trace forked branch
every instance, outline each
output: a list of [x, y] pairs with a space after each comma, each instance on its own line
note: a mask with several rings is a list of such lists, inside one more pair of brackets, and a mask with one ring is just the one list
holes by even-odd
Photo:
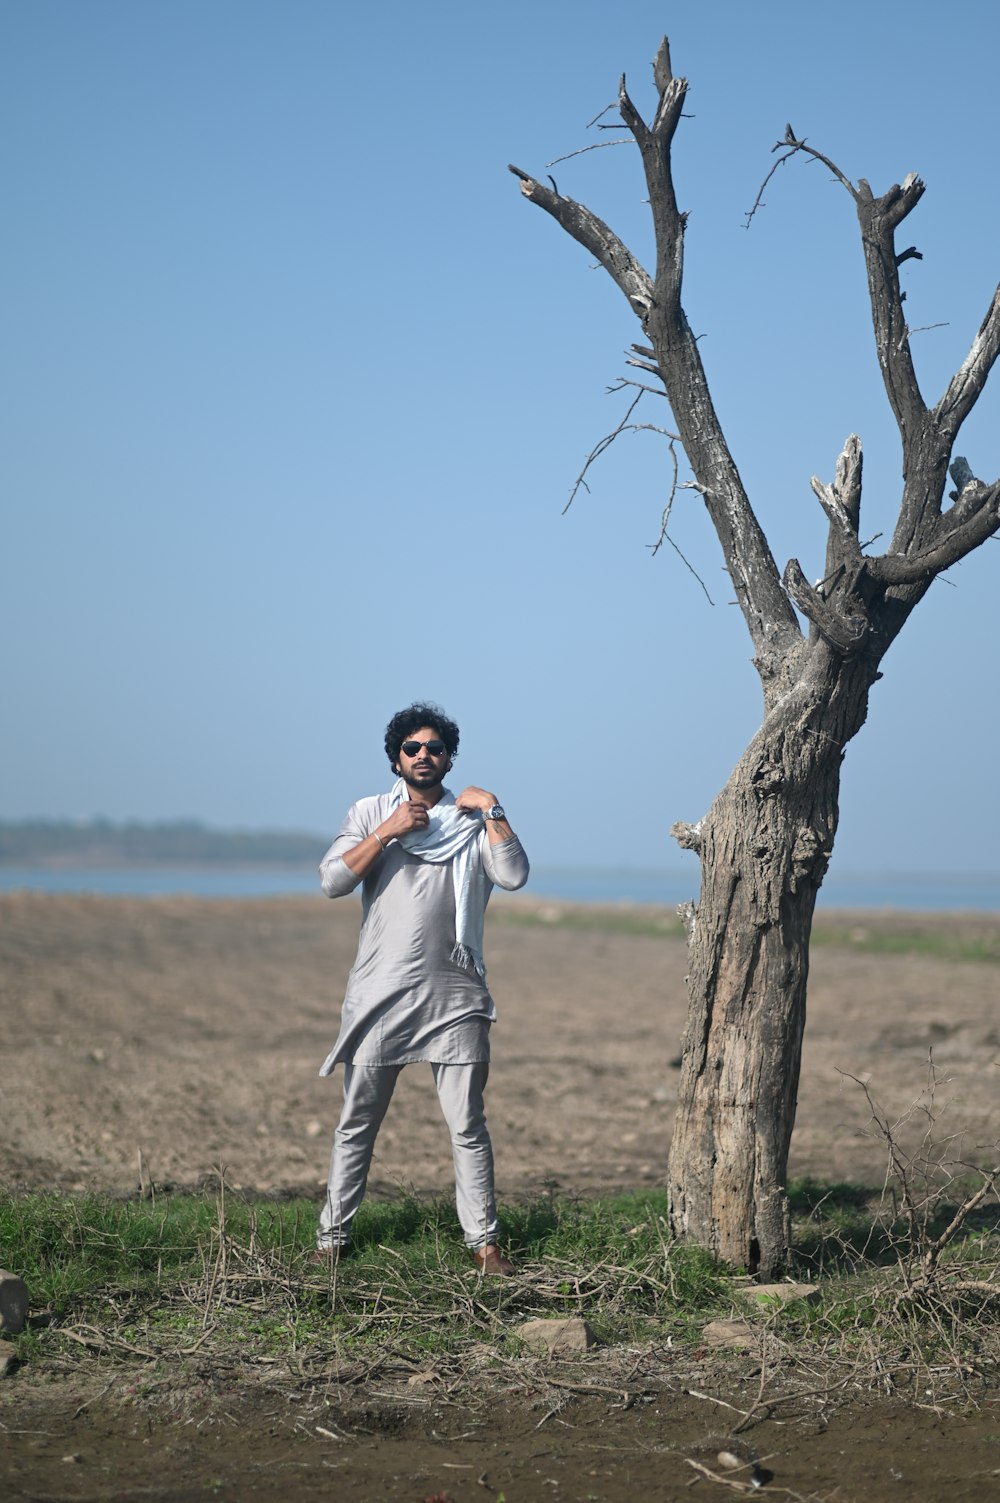
[[[894, 235], [925, 193], [923, 181], [913, 172], [877, 198], [864, 178], [853, 184], [833, 160], [807, 143], [788, 124], [773, 172], [792, 157], [803, 156], [823, 164], [852, 197], [861, 227], [877, 356], [903, 447], [904, 492], [889, 553], [867, 557], [859, 540], [862, 463], [860, 442], [852, 435], [839, 459], [834, 484], [812, 483], [829, 523], [825, 581], [811, 586], [794, 558], [781, 576], [745, 491], [716, 413], [698, 347], [681, 303], [686, 216], [677, 205], [670, 152], [689, 85], [674, 75], [665, 38], [652, 65], [658, 104], [648, 125], [620, 80], [617, 111], [641, 154], [655, 235], [656, 267], [652, 277], [617, 235], [591, 210], [511, 166], [525, 197], [540, 206], [593, 255], [615, 281], [641, 323], [647, 341], [629, 362], [662, 380], [684, 450], [722, 548], [726, 566], [752, 639], [767, 701], [772, 704], [793, 680], [803, 645], [795, 605], [824, 640], [844, 655], [884, 649], [932, 578], [979, 546], [1000, 526], [1000, 484], [962, 483], [953, 508], [941, 513], [951, 449], [959, 429], [981, 393], [1000, 352], [1000, 291], [998, 287], [968, 356], [934, 409], [928, 410], [916, 379], [898, 266], [921, 255], [913, 245], [897, 253]], [[889, 590], [895, 590], [892, 612], [881, 611]], [[589, 465], [611, 437], [590, 455]]]
[[[922, 585], [969, 553], [998, 529], [996, 489], [980, 485], [963, 487], [951, 511], [941, 514], [948, 458], [960, 428], [980, 396], [1000, 351], [1000, 286], [995, 293], [969, 353], [935, 408], [929, 411], [920, 392], [910, 345], [910, 330], [904, 314], [898, 267], [910, 259], [923, 259], [915, 246], [896, 251], [895, 232], [924, 196], [925, 184], [912, 172], [877, 198], [864, 178], [855, 187], [834, 161], [796, 137], [790, 124], [774, 151], [785, 149], [761, 189], [747, 223], [761, 204], [764, 188], [779, 166], [800, 153], [824, 164], [852, 196], [858, 215], [866, 264], [876, 349], [885, 388], [900, 431], [906, 481], [890, 553], [868, 562], [867, 576], [887, 586]], [[858, 523], [849, 507], [846, 519], [840, 507], [842, 485], [853, 462], [847, 448], [838, 464], [838, 481], [830, 488], [813, 479], [813, 488], [830, 521], [826, 572], [831, 575], [838, 564], [856, 569], [859, 552]], [[820, 624], [808, 586], [802, 592], [794, 575], [796, 604]], [[854, 495], [860, 503], [860, 449], [858, 445]]]

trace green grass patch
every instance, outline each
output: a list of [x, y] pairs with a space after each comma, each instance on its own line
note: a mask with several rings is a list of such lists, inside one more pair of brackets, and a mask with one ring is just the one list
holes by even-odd
[[[28, 1285], [35, 1324], [17, 1340], [23, 1360], [81, 1360], [81, 1347], [97, 1359], [152, 1365], [214, 1360], [220, 1364], [291, 1363], [302, 1374], [353, 1365], [355, 1371], [414, 1371], [441, 1361], [482, 1361], [486, 1351], [499, 1360], [518, 1355], [517, 1326], [530, 1317], [584, 1316], [605, 1343], [698, 1349], [706, 1321], [738, 1312], [779, 1335], [788, 1352], [842, 1352], [877, 1365], [887, 1350], [907, 1345], [916, 1367], [997, 1344], [996, 1300], [979, 1286], [1000, 1260], [996, 1204], [973, 1216], [942, 1259], [938, 1283], [912, 1295], [921, 1249], [890, 1203], [865, 1187], [806, 1180], [790, 1186], [798, 1276], [820, 1285], [822, 1302], [746, 1311], [741, 1280], [702, 1251], [670, 1240], [666, 1194], [655, 1191], [601, 1200], [543, 1199], [504, 1208], [505, 1238], [522, 1276], [508, 1280], [479, 1278], [465, 1249], [452, 1203], [409, 1198], [366, 1204], [356, 1219], [353, 1251], [332, 1268], [309, 1263], [318, 1209], [308, 1201], [272, 1203], [225, 1192], [126, 1202], [98, 1196], [0, 1195], [0, 1265], [18, 1272]], [[943, 1197], [920, 1235], [935, 1236], [954, 1209]]]
[[563, 905], [554, 901], [531, 906], [514, 902], [496, 904], [490, 908], [490, 923], [521, 927], [614, 933], [672, 939], [684, 938], [683, 924], [672, 909], [639, 906]]
[[880, 955], [920, 955], [952, 962], [1000, 963], [1000, 923], [995, 927], [937, 916], [932, 922], [904, 921], [888, 924], [865, 920], [855, 923], [829, 923], [820, 919], [813, 926], [812, 943], [819, 946], [848, 948], [860, 953]]
[[[1000, 924], [988, 916], [894, 914], [890, 916], [865, 915], [843, 921], [833, 912], [828, 919], [821, 910], [813, 925], [812, 944], [876, 955], [921, 955], [953, 962], [1000, 963]], [[511, 926], [623, 934], [676, 940], [684, 938], [684, 926], [674, 910], [648, 905], [572, 905], [554, 900], [550, 903], [498, 902], [491, 910], [491, 923]]]
[[120, 1348], [148, 1354], [184, 1349], [210, 1328], [247, 1357], [286, 1353], [333, 1342], [341, 1355], [387, 1348], [411, 1355], [455, 1350], [483, 1339], [509, 1347], [511, 1328], [529, 1317], [585, 1314], [605, 1341], [637, 1340], [668, 1327], [680, 1334], [728, 1302], [726, 1274], [705, 1253], [670, 1242], [665, 1195], [638, 1195], [591, 1202], [544, 1200], [503, 1209], [507, 1243], [526, 1279], [480, 1281], [465, 1247], [452, 1203], [411, 1199], [365, 1204], [355, 1221], [353, 1250], [332, 1270], [310, 1264], [317, 1208], [308, 1202], [250, 1202], [230, 1193], [123, 1202], [95, 1196], [0, 1196], [0, 1262], [25, 1278], [35, 1309], [51, 1321], [21, 1338], [25, 1353], [53, 1345], [68, 1328], [111, 1332]]

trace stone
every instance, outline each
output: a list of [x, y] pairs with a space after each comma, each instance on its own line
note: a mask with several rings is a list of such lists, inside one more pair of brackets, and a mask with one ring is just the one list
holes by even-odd
[[747, 1321], [742, 1319], [729, 1319], [710, 1322], [703, 1329], [702, 1334], [707, 1346], [714, 1347], [746, 1348], [758, 1344], [753, 1328]]
[[717, 1453], [717, 1461], [720, 1466], [726, 1470], [733, 1470], [740, 1469], [746, 1464], [739, 1455], [729, 1450], [722, 1450]]
[[820, 1291], [816, 1286], [806, 1283], [783, 1282], [777, 1283], [747, 1286], [740, 1291], [743, 1295], [764, 1308], [775, 1308], [793, 1301], [803, 1300], [811, 1304], [817, 1303], [820, 1298]]
[[0, 1341], [0, 1378], [8, 1376], [13, 1369], [17, 1359], [15, 1346], [11, 1343], [4, 1341]]
[[26, 1286], [18, 1276], [0, 1268], [0, 1331], [16, 1334], [23, 1330], [28, 1316], [29, 1298]]
[[595, 1344], [594, 1334], [586, 1321], [578, 1316], [565, 1319], [532, 1319], [517, 1327], [515, 1333], [528, 1346], [554, 1355], [583, 1352]]

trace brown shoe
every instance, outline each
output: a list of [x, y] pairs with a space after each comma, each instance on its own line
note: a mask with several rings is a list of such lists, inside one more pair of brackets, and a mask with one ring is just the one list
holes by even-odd
[[496, 1244], [489, 1244], [473, 1251], [473, 1259], [479, 1271], [485, 1275], [510, 1276], [515, 1273], [515, 1268], [512, 1262], [503, 1255]]
[[307, 1264], [329, 1268], [341, 1259], [351, 1255], [351, 1244], [347, 1243], [323, 1248], [316, 1247], [305, 1256]]

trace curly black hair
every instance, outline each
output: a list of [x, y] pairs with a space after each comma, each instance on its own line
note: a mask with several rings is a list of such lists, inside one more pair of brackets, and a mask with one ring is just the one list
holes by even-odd
[[432, 703], [416, 702], [395, 714], [389, 722], [385, 732], [385, 749], [391, 768], [396, 769], [402, 743], [420, 729], [426, 727], [433, 729], [445, 744], [451, 762], [457, 755], [460, 737], [459, 728], [444, 712], [441, 707]]

